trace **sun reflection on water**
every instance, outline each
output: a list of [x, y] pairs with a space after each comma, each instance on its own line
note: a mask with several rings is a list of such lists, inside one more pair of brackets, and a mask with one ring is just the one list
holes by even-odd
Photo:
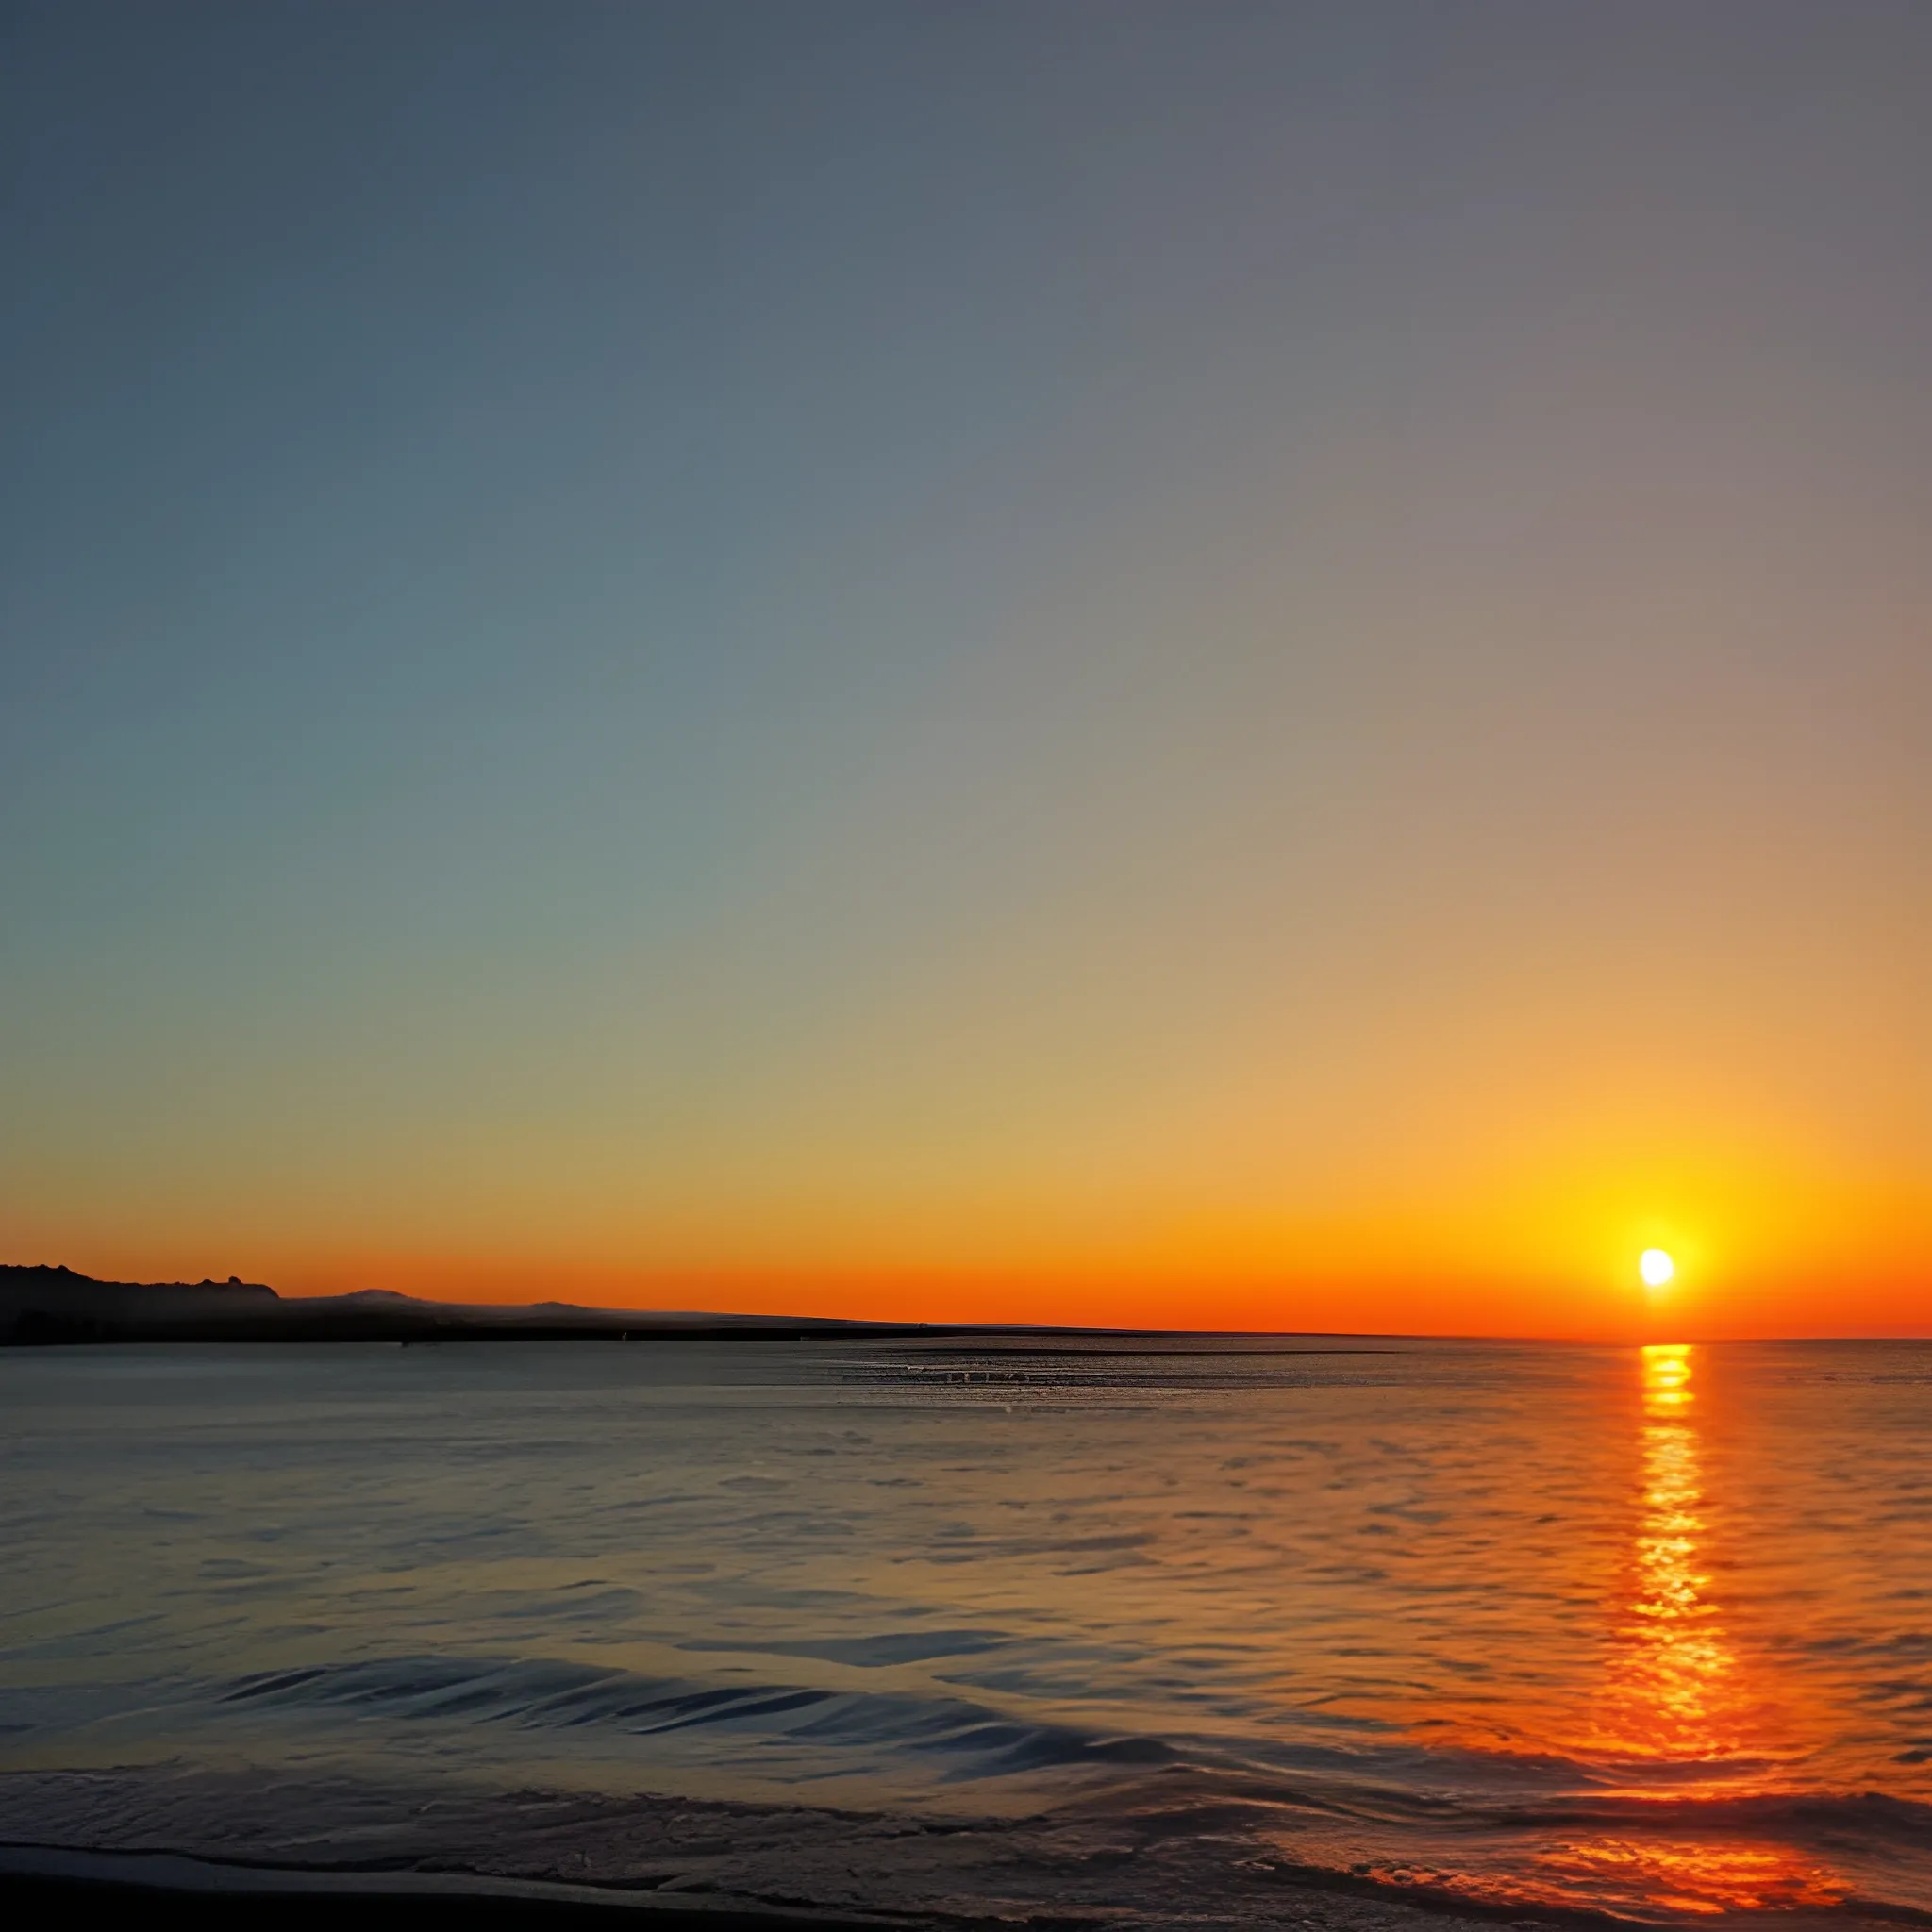
[[[1382, 1867], [1378, 1874], [1401, 1885], [1424, 1883], [1495, 1904], [1580, 1907], [1641, 1918], [1821, 1908], [1841, 1901], [1847, 1890], [1837, 1874], [1790, 1845], [1717, 1830], [1701, 1838], [1694, 1824], [1698, 1801], [1749, 1798], [1773, 1793], [1779, 1786], [1778, 1726], [1726, 1628], [1708, 1566], [1706, 1481], [1694, 1381], [1697, 1349], [1681, 1343], [1646, 1346], [1641, 1351], [1636, 1518], [1622, 1581], [1608, 1603], [1603, 1671], [1594, 1688], [1565, 1708], [1563, 1700], [1427, 1721], [1436, 1739], [1453, 1735], [1479, 1749], [1559, 1753], [1592, 1767], [1596, 1792], [1633, 1807], [1616, 1833], [1568, 1833], [1522, 1849], [1522, 1861], [1454, 1870]], [[1642, 1814], [1654, 1807], [1657, 1824], [1646, 1830]]]
[[[1705, 1564], [1705, 1489], [1693, 1383], [1694, 1348], [1688, 1344], [1654, 1344], [1641, 1350], [1641, 1505], [1627, 1589], [1613, 1622], [1609, 1666], [1591, 1740], [1598, 1757], [1692, 1770], [1693, 1781], [1674, 1787], [1681, 1794], [1738, 1795], [1766, 1787], [1767, 1762], [1776, 1756], [1763, 1702], [1753, 1694], [1725, 1629]], [[1781, 1844], [1601, 1837], [1577, 1840], [1545, 1851], [1536, 1860], [1552, 1881], [1544, 1896], [1588, 1895], [1611, 1908], [1696, 1913], [1825, 1907], [1844, 1896], [1832, 1873]]]
[[1608, 1755], [1690, 1765], [1721, 1763], [1745, 1749], [1748, 1711], [1736, 1652], [1727, 1640], [1701, 1559], [1705, 1530], [1701, 1447], [1693, 1413], [1692, 1348], [1686, 1344], [1658, 1344], [1641, 1350], [1641, 1513], [1635, 1541], [1631, 1591], [1614, 1627], [1608, 1680], [1595, 1725], [1595, 1746]]

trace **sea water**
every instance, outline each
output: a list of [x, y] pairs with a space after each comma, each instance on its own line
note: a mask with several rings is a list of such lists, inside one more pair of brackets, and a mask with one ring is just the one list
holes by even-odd
[[1595, 1348], [1297, 1338], [960, 1339], [915, 1341], [29, 1348], [0, 1353], [0, 1770], [241, 1766], [359, 1775], [1009, 1817], [1066, 1800], [1126, 1806], [1177, 1779], [1279, 1819], [1283, 1859], [1508, 1906], [1590, 1907], [1649, 1916], [1871, 1902], [1932, 1907], [1932, 1343], [1831, 1343]]

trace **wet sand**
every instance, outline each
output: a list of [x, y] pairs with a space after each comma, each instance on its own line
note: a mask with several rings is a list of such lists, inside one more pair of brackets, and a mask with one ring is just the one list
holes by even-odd
[[420, 1789], [142, 1772], [8, 1775], [0, 1784], [0, 1897], [46, 1916], [107, 1896], [145, 1908], [194, 1897], [197, 1924], [238, 1924], [271, 1905], [278, 1922], [420, 1924], [572, 1923], [636, 1910], [681, 1932], [782, 1932], [789, 1927], [1019, 1925], [1072, 1931], [1083, 1926], [1317, 1928], [1334, 1932], [1415, 1932], [1445, 1922], [1440, 1914], [1278, 1862], [1238, 1815], [1206, 1819], [1194, 1806], [1162, 1818], [1084, 1817], [1078, 1805], [1008, 1822], [531, 1791], [505, 1796], [454, 1790], [425, 1801]]
[[[1252, 1806], [1203, 1804], [1200, 1793], [1131, 1815], [1076, 1803], [1005, 1821], [527, 1790], [508, 1796], [451, 1787], [427, 1799], [420, 1787], [147, 1772], [16, 1774], [0, 1780], [0, 1905], [25, 1924], [93, 1907], [175, 1912], [192, 1898], [197, 1924], [240, 1925], [271, 1908], [278, 1924], [441, 1925], [609, 1923], [614, 1913], [646, 1914], [666, 1932], [842, 1932], [842, 1928], [1010, 1926], [1058, 1932], [1116, 1926], [1195, 1932], [1434, 1932], [1474, 1921], [1521, 1926], [1630, 1923], [1578, 1909], [1527, 1909], [1411, 1891], [1285, 1859]], [[1840, 1932], [1914, 1915], [1853, 1907], [1828, 1913], [1779, 1914], [1780, 1932]]]

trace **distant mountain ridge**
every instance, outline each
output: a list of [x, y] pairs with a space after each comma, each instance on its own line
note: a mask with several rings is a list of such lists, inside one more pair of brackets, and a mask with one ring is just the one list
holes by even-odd
[[95, 1279], [62, 1265], [0, 1265], [0, 1346], [169, 1341], [688, 1340], [800, 1337], [817, 1333], [931, 1333], [921, 1324], [874, 1324], [831, 1319], [593, 1308], [558, 1302], [509, 1306], [440, 1303], [377, 1289], [313, 1298], [285, 1298], [270, 1286], [239, 1280], [142, 1284]]
[[95, 1339], [98, 1333], [128, 1326], [175, 1325], [268, 1318], [283, 1305], [275, 1290], [263, 1284], [244, 1283], [234, 1277], [225, 1282], [137, 1284], [94, 1279], [62, 1265], [0, 1266], [0, 1341]]

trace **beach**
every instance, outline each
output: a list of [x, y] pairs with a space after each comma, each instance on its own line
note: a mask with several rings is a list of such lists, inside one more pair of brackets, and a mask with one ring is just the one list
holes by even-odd
[[[92, 1853], [0, 1853], [0, 1887], [39, 1884], [49, 1897], [92, 1885], [126, 1888], [250, 1910], [306, 1903], [330, 1923], [391, 1911], [399, 1923], [445, 1910], [452, 1922], [484, 1905], [525, 1919], [645, 1911], [681, 1927], [1006, 1924], [1068, 1928], [1119, 1924], [1336, 1927], [1338, 1932], [1393, 1932], [1441, 1922], [1439, 1914], [1266, 1858], [1264, 1841], [1242, 1842], [1232, 1817], [1166, 1819], [1166, 1830], [1074, 1815], [1001, 1823], [579, 1797], [526, 1792], [508, 1800], [447, 1795], [431, 1809], [410, 1790], [212, 1780], [186, 1785], [26, 1779], [3, 1787], [9, 1831], [88, 1840]], [[263, 1821], [275, 1812], [302, 1822], [275, 1831]]]
[[[1246, 1831], [1238, 1807], [1178, 1807], [1133, 1821], [1078, 1813], [997, 1824], [642, 1800], [598, 1800], [526, 1791], [508, 1800], [448, 1795], [431, 1807], [408, 1790], [212, 1780], [186, 1787], [117, 1780], [8, 1779], [3, 1791], [10, 1831], [45, 1831], [50, 1843], [0, 1847], [0, 1900], [50, 1915], [108, 1899], [151, 1911], [192, 1907], [198, 1924], [255, 1924], [263, 1910], [299, 1925], [561, 1924], [643, 1922], [670, 1932], [838, 1932], [846, 1927], [946, 1928], [995, 1925], [1063, 1932], [1100, 1927], [1318, 1928], [1318, 1932], [1423, 1932], [1474, 1923], [1572, 1925], [1617, 1921], [1586, 1911], [1484, 1906], [1450, 1893], [1398, 1896], [1377, 1882], [1284, 1862], [1257, 1816]], [[1782, 1932], [1899, 1923], [1898, 1912], [1780, 1913]], [[263, 1824], [275, 1811], [304, 1822], [277, 1833]], [[93, 1850], [59, 1848], [77, 1835]]]

